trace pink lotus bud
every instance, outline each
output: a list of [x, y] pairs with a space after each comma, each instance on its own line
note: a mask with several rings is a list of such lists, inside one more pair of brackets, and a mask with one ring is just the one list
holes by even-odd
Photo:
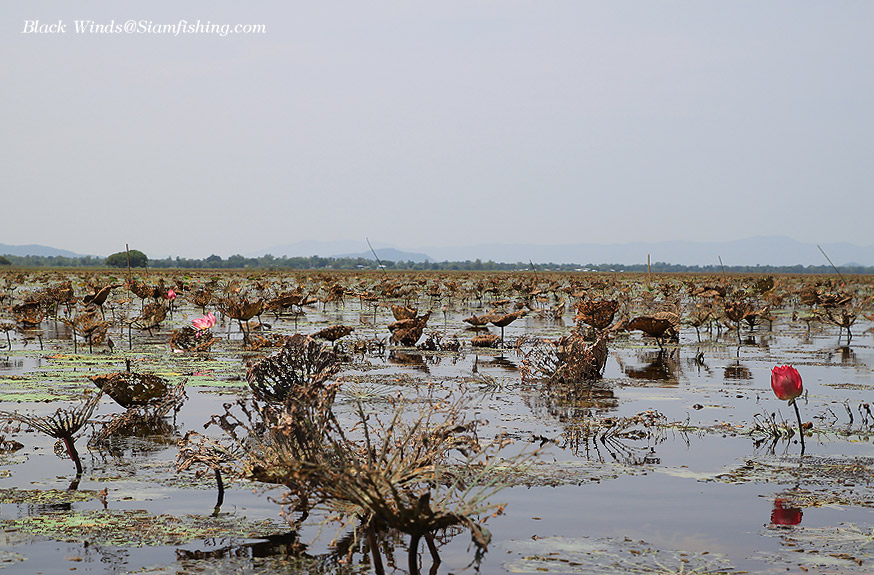
[[792, 400], [803, 393], [802, 379], [798, 371], [793, 367], [788, 365], [773, 367], [771, 377], [771, 385], [774, 392], [777, 397], [782, 400]]

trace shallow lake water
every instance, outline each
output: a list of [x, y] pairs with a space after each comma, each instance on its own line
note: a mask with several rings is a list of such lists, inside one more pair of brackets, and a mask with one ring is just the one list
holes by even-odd
[[[558, 320], [533, 311], [504, 328], [505, 349], [477, 349], [469, 344], [475, 333], [462, 319], [491, 310], [490, 299], [446, 302], [419, 295], [415, 308], [435, 310], [425, 331], [457, 336], [463, 345], [460, 352], [432, 352], [396, 347], [365, 353], [352, 352], [354, 339], [387, 339], [391, 311], [353, 299], [305, 307], [302, 314], [262, 315], [263, 333], [311, 333], [339, 323], [356, 328], [340, 344], [350, 356], [335, 377], [343, 382], [335, 406], [339, 418], [349, 418], [364, 388], [374, 414], [390, 410], [378, 397], [430, 386], [465, 387], [476, 416], [487, 422], [477, 430], [481, 437], [507, 437], [509, 452], [538, 451], [530, 471], [492, 498], [507, 505], [486, 523], [492, 537], [487, 552], [478, 558], [466, 531], [439, 534], [436, 541], [442, 562], [435, 567], [423, 543], [421, 568], [436, 573], [870, 573], [874, 568], [874, 420], [868, 403], [874, 398], [874, 340], [871, 321], [859, 316], [850, 346], [834, 326], [791, 319], [799, 304], [784, 304], [771, 322], [708, 333], [684, 325], [678, 342], [660, 346], [639, 332], [613, 334], [602, 378], [561, 389], [521, 378], [522, 353], [513, 346], [520, 338], [565, 336], [575, 325], [571, 305]], [[86, 447], [99, 425], [87, 426], [76, 439], [85, 469], [75, 491], [68, 491], [76, 469], [51, 436], [9, 422], [2, 435], [24, 446], [0, 456], [0, 568], [10, 573], [315, 573], [372, 572], [369, 555], [358, 552], [345, 557], [332, 552], [337, 526], [320, 524], [318, 512], [291, 536], [280, 514], [281, 488], [231, 481], [215, 518], [216, 490], [214, 477], [176, 472], [177, 442], [188, 430], [222, 436], [203, 425], [227, 403], [248, 394], [245, 363], [274, 350], [244, 351], [239, 325], [223, 316], [212, 331], [220, 339], [207, 354], [171, 353], [168, 335], [202, 314], [182, 296], [173, 315], [151, 334], [114, 325], [110, 330], [115, 349], [89, 348], [60, 323], [48, 318], [38, 326], [43, 340], [14, 335], [11, 349], [0, 350], [0, 411], [44, 416], [82, 402], [92, 375], [124, 370], [129, 359], [137, 371], [157, 373], [173, 381], [185, 380], [188, 398], [177, 413], [147, 435], [119, 438], [100, 450]], [[803, 420], [811, 423], [803, 456], [798, 437], [772, 437], [756, 432], [757, 422], [777, 422], [797, 431], [795, 412], [769, 388], [772, 367], [792, 363], [803, 376], [805, 394], [797, 400]], [[408, 572], [404, 537], [392, 536], [382, 544], [386, 571]], [[91, 418], [99, 422], [125, 410], [105, 396]], [[645, 413], [650, 425], [628, 423], [624, 433], [607, 433], [604, 421], [621, 422]], [[594, 434], [583, 433], [593, 421], [603, 423]], [[640, 312], [644, 305], [631, 298], [630, 309]], [[140, 301], [120, 304], [138, 312]]]

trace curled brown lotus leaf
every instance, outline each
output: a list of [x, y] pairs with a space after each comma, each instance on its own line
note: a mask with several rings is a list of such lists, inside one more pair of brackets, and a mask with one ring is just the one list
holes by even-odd
[[46, 309], [37, 301], [27, 301], [20, 304], [14, 305], [10, 309], [17, 323], [28, 325], [39, 325], [46, 316]]
[[269, 300], [265, 304], [265, 308], [267, 311], [280, 312], [286, 308], [301, 305], [303, 295], [299, 293], [290, 293], [288, 294], [283, 294]]
[[312, 337], [326, 340], [332, 342], [332, 343], [341, 338], [351, 333], [354, 328], [343, 325], [334, 325], [315, 332]]
[[388, 328], [391, 332], [390, 342], [404, 346], [414, 347], [421, 337], [432, 312], [429, 311], [424, 314], [414, 318], [396, 321], [388, 325]]
[[212, 292], [208, 287], [203, 287], [194, 291], [191, 295], [191, 300], [194, 305], [201, 308], [204, 308], [211, 303], [213, 296]]
[[511, 313], [503, 314], [491, 317], [490, 322], [494, 325], [501, 328], [505, 327], [514, 321], [528, 314], [527, 309], [522, 309]]
[[84, 337], [93, 345], [102, 345], [106, 340], [109, 326], [108, 322], [102, 320], [102, 317], [97, 308], [92, 307], [84, 312], [77, 315], [73, 320], [71, 324], [76, 333]]
[[126, 408], [134, 406], [142, 406], [160, 403], [162, 399], [168, 392], [168, 384], [164, 379], [154, 374], [124, 371], [89, 377], [95, 385], [102, 390], [121, 406]]
[[133, 280], [129, 282], [128, 287], [132, 293], [141, 299], [146, 299], [152, 296], [152, 287], [143, 282], [138, 280]]
[[[678, 329], [679, 321], [679, 317], [669, 312], [660, 312], [651, 316], [638, 316], [620, 326], [622, 330], [629, 331], [640, 331], [660, 341], [666, 337], [674, 341], [679, 339]], [[668, 317], [655, 317], [660, 315], [664, 316], [668, 313]]]
[[724, 298], [727, 293], [727, 287], [720, 285], [714, 285], [712, 286], [692, 286], [689, 293], [693, 296], [705, 298]]
[[149, 330], [157, 326], [166, 319], [167, 309], [164, 303], [160, 302], [153, 302], [144, 306], [143, 310], [134, 322], [139, 329]]
[[391, 305], [391, 310], [394, 318], [398, 321], [408, 319], [412, 319], [416, 317], [418, 309], [405, 306], [395, 305]]
[[575, 304], [577, 311], [575, 318], [575, 322], [587, 324], [597, 329], [606, 329], [612, 322], [615, 314], [619, 308], [619, 301], [612, 300], [587, 300], [581, 301]]
[[474, 336], [471, 340], [472, 347], [489, 348], [497, 347], [500, 341], [500, 337], [498, 335], [490, 333], [485, 333]]
[[102, 306], [106, 301], [112, 289], [119, 287], [123, 284], [110, 284], [102, 287], [90, 286], [92, 293], [83, 297], [83, 303], [90, 305]]
[[533, 379], [545, 379], [551, 383], [572, 383], [601, 378], [608, 354], [606, 331], [600, 333], [594, 342], [588, 342], [578, 331], [554, 341], [546, 340], [539, 340], [530, 351], [526, 353], [520, 367], [523, 381]]
[[340, 367], [340, 356], [329, 347], [310, 337], [296, 334], [288, 337], [280, 350], [251, 364], [247, 373], [247, 380], [256, 398], [273, 403], [284, 403], [291, 400], [300, 401], [324, 388], [324, 384]]
[[170, 342], [171, 348], [191, 352], [201, 352], [208, 351], [211, 346], [218, 341], [209, 330], [197, 330], [190, 326], [185, 326], [178, 330], [174, 330], [170, 338]]
[[461, 320], [475, 327], [485, 326], [494, 319], [497, 315], [489, 314], [485, 314], [481, 316], [473, 315], [470, 317]]
[[264, 300], [260, 298], [250, 301], [245, 296], [237, 295], [233, 295], [221, 299], [217, 302], [217, 306], [221, 312], [233, 319], [240, 321], [247, 321], [252, 318], [261, 314], [264, 306]]

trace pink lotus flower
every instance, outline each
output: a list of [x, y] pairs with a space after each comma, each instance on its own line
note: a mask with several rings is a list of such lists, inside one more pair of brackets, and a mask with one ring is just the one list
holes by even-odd
[[797, 416], [802, 456], [805, 451], [804, 430], [798, 405], [795, 399], [801, 395], [803, 391], [802, 379], [798, 371], [793, 367], [789, 365], [773, 367], [771, 374], [771, 386], [778, 399], [787, 400], [793, 406]]
[[192, 323], [195, 328], [199, 330], [205, 330], [209, 329], [214, 326], [217, 322], [216, 318], [212, 312], [210, 312], [200, 318], [196, 318], [192, 320]]
[[785, 400], [792, 400], [801, 395], [803, 391], [802, 380], [798, 371], [793, 367], [788, 365], [773, 367], [771, 377], [771, 386], [778, 399]]
[[175, 300], [177, 296], [174, 290], [172, 288], [168, 290], [167, 297], [168, 300]]

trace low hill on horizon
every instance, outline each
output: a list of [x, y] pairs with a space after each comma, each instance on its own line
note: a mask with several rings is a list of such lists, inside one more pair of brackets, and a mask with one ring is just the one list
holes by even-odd
[[71, 257], [82, 257], [86, 254], [80, 254], [70, 251], [42, 245], [35, 244], [21, 245], [9, 245], [0, 243], [0, 255], [10, 255], [22, 257], [30, 255], [33, 256], [41, 256], [48, 257], [52, 256]]

